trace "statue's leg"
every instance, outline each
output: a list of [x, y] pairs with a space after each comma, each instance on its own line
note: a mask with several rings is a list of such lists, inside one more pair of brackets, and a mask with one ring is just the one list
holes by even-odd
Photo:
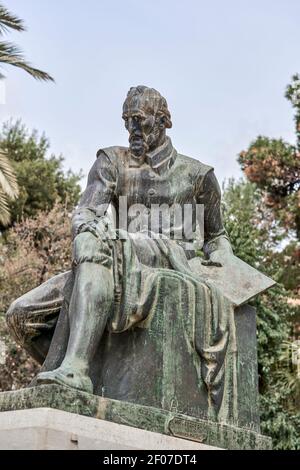
[[38, 383], [57, 383], [92, 392], [93, 388], [89, 375], [90, 366], [106, 326], [111, 311], [114, 294], [114, 287], [112, 263], [112, 254], [107, 242], [97, 240], [91, 233], [81, 233], [74, 240], [74, 259], [75, 263], [74, 272], [75, 279], [69, 309], [70, 336], [65, 357], [60, 367], [52, 371], [40, 373], [37, 379]]
[[64, 287], [70, 275], [70, 271], [62, 274], [55, 276], [36, 288], [23, 295], [12, 303], [6, 314], [6, 320], [10, 332], [15, 339], [35, 360], [41, 364], [43, 363], [48, 352], [57, 320], [63, 301], [63, 293]]

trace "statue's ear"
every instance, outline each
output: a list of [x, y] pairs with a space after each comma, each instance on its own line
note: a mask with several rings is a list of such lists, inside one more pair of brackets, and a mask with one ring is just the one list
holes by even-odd
[[166, 122], [165, 127], [168, 128], [172, 128], [172, 123], [170, 119], [166, 118], [165, 117]]
[[159, 127], [161, 128], [165, 128], [169, 127], [167, 125], [167, 120], [165, 116], [163, 115], [161, 115], [159, 119]]
[[165, 128], [172, 128], [172, 124], [171, 120], [168, 116], [164, 115], [162, 116], [164, 125]]

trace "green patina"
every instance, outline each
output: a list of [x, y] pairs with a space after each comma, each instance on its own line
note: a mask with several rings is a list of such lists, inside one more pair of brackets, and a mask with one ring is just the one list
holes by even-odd
[[198, 419], [180, 414], [150, 407], [105, 398], [74, 390], [70, 388], [57, 385], [44, 385], [10, 392], [4, 392], [0, 394], [0, 411], [5, 411], [46, 407], [52, 408], [96, 418], [111, 421], [116, 423], [183, 438], [227, 449], [271, 449], [271, 439], [249, 430], [227, 425]]

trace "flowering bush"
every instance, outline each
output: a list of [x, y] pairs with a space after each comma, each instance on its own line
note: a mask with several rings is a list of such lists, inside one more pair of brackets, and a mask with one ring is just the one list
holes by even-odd
[[0, 244], [0, 289], [1, 293], [0, 304], [0, 390], [9, 390], [22, 387], [29, 383], [38, 370], [38, 365], [28, 356], [26, 352], [11, 339], [8, 333], [4, 317], [6, 311], [12, 301], [24, 293], [34, 288], [54, 275], [70, 269], [71, 260], [70, 213], [60, 204], [56, 204], [50, 212], [40, 212], [36, 218], [29, 218], [17, 224], [7, 232], [5, 243]]

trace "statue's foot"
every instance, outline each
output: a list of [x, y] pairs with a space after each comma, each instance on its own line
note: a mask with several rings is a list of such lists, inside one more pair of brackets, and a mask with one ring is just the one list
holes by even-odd
[[67, 368], [62, 366], [52, 371], [42, 372], [37, 375], [36, 381], [38, 385], [45, 384], [57, 384], [66, 386], [93, 394], [93, 385], [91, 379], [87, 375], [69, 368]]

